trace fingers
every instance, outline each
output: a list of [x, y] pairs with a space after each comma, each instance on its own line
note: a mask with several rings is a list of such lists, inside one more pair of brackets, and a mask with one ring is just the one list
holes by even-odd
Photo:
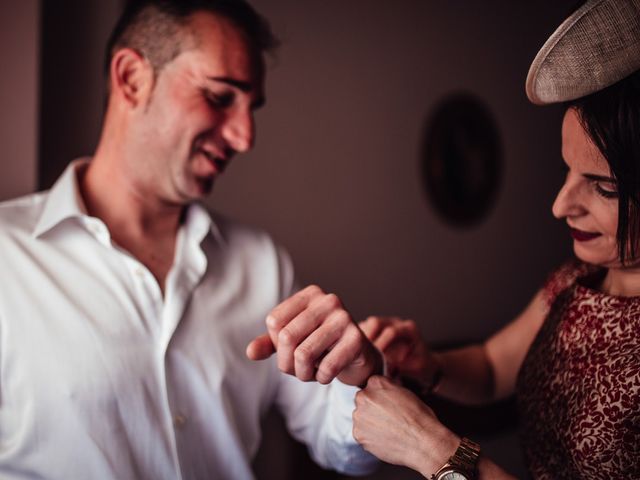
[[[305, 374], [304, 380], [308, 380], [308, 368], [313, 368], [315, 363], [319, 358], [337, 339], [332, 329], [339, 327], [338, 337], [347, 324], [351, 323], [351, 319], [347, 312], [342, 309], [338, 297], [332, 294], [320, 294], [309, 300], [305, 309], [292, 318], [285, 317], [298, 310], [290, 310], [283, 314], [279, 311], [272, 315], [279, 320], [278, 347], [278, 366], [283, 372], [298, 376], [296, 370], [296, 354], [298, 357], [298, 365], [306, 363]], [[296, 351], [303, 343], [307, 343], [302, 351], [297, 355]], [[317, 331], [320, 335], [314, 335], [313, 339], [306, 341], [309, 336]], [[340, 317], [343, 321], [339, 323], [333, 319]], [[283, 315], [279, 318], [275, 315]]]
[[273, 343], [271, 339], [269, 334], [264, 334], [254, 339], [247, 347], [246, 350], [246, 354], [248, 358], [255, 361], [259, 360], [263, 360], [271, 356], [276, 351]]
[[370, 341], [374, 342], [379, 335], [382, 330], [386, 327], [387, 323], [387, 317], [371, 316], [366, 319], [366, 320], [359, 323], [358, 325], [363, 332]]
[[420, 333], [414, 320], [399, 320], [395, 326], [397, 331], [397, 337], [399, 338], [410, 339], [415, 340], [420, 338]]
[[395, 386], [395, 385], [389, 378], [379, 375], [372, 375], [368, 380], [364, 391], [368, 391]]
[[281, 331], [290, 321], [296, 317], [306, 309], [312, 301], [325, 294], [318, 286], [309, 286], [282, 302], [271, 311], [266, 320], [268, 332], [273, 343], [279, 351], [279, 335]]
[[389, 325], [384, 328], [376, 339], [374, 343], [379, 350], [383, 352], [397, 339], [399, 335], [398, 324]]
[[[278, 367], [281, 371], [295, 376], [304, 381], [316, 380], [327, 384], [337, 377], [344, 383], [351, 385], [362, 385], [371, 374], [382, 370], [382, 357], [354, 322], [351, 316], [344, 308], [339, 298], [333, 294], [326, 294], [318, 286], [310, 286], [278, 305], [268, 316], [267, 323], [269, 337], [276, 350]], [[253, 346], [251, 353], [261, 357], [261, 351], [256, 353]]]
[[[362, 376], [360, 366], [364, 366], [364, 359], [361, 359], [364, 338], [362, 334], [355, 324], [349, 324], [342, 332], [340, 339], [319, 363], [315, 379], [320, 383], [327, 384], [340, 375], [343, 383], [357, 385], [365, 381], [355, 378]], [[350, 370], [356, 370], [355, 375], [350, 374]]]
[[377, 347], [383, 350], [389, 347], [392, 343], [400, 341], [411, 344], [415, 343], [420, 338], [416, 323], [412, 320], [394, 319], [394, 322], [386, 327], [381, 333], [376, 343]]
[[369, 340], [373, 342], [376, 347], [383, 352], [389, 348], [389, 346], [400, 341], [404, 343], [411, 343], [420, 338], [416, 323], [412, 320], [402, 319], [398, 317], [391, 317], [371, 316], [359, 324], [359, 326]]
[[[346, 378], [363, 383], [374, 368], [373, 364], [380, 363], [379, 355], [354, 323], [352, 317], [343, 307], [339, 298], [333, 294], [326, 294], [318, 286], [310, 286], [278, 305], [267, 318], [269, 336], [276, 349], [278, 368], [283, 372], [294, 375], [304, 381], [317, 380], [327, 384], [345, 370], [352, 368]], [[361, 359], [365, 344], [373, 353], [367, 352], [366, 358], [368, 362]]]
[[304, 381], [317, 380], [321, 383], [329, 383], [337, 374], [333, 373], [335, 368], [341, 370], [348, 362], [341, 361], [331, 352], [334, 347], [344, 336], [345, 330], [350, 326], [357, 330], [347, 312], [343, 310], [338, 310], [331, 313], [326, 319], [322, 326], [311, 333], [294, 351], [294, 370], [297, 377]]
[[384, 414], [384, 411], [390, 409], [393, 411], [397, 408], [397, 401], [403, 393], [403, 388], [394, 384], [391, 380], [383, 376], [377, 375], [372, 375], [367, 381], [365, 388], [356, 393], [355, 400], [355, 409], [353, 413], [353, 418], [357, 423], [361, 423], [362, 416], [370, 414], [374, 408], [379, 413]]

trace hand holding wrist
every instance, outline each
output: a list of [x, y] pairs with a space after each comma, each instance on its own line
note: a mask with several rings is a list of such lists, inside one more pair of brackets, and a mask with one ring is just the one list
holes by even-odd
[[419, 471], [440, 467], [455, 451], [460, 440], [443, 425], [438, 420], [431, 409], [413, 394], [383, 377], [375, 376], [368, 380], [367, 387], [356, 395], [356, 408], [353, 414], [354, 425], [353, 434], [355, 439], [368, 451], [384, 461], [395, 464], [404, 465]]

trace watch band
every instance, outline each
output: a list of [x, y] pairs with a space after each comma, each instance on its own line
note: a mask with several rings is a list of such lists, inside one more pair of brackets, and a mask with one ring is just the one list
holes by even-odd
[[464, 437], [463, 437], [454, 455], [436, 472], [431, 476], [432, 480], [438, 480], [444, 474], [451, 472], [456, 472], [461, 474], [469, 480], [473, 480], [477, 478], [477, 465], [480, 454], [480, 446], [476, 443]]
[[475, 472], [480, 452], [480, 446], [476, 443], [464, 437], [463, 437], [459, 446], [454, 455], [450, 458], [449, 462], [452, 466], [456, 466], [466, 471]]

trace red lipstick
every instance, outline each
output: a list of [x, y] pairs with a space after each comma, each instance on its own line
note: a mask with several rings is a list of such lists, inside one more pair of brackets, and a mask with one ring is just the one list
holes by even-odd
[[595, 233], [582, 231], [574, 228], [571, 228], [571, 235], [573, 239], [577, 241], [584, 242], [594, 239], [602, 235], [599, 233]]

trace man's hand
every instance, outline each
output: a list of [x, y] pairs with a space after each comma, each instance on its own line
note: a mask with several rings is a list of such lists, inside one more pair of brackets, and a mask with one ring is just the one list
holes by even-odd
[[389, 372], [392, 376], [397, 375], [408, 377], [420, 382], [428, 382], [432, 378], [434, 368], [437, 364], [421, 336], [416, 324], [413, 320], [406, 320], [395, 317], [386, 317], [372, 316], [358, 325], [365, 334], [384, 355]]
[[356, 408], [353, 414], [353, 436], [365, 449], [380, 459], [389, 463], [406, 466], [420, 472], [428, 478], [447, 461], [457, 448], [460, 439], [439, 422], [432, 410], [408, 390], [394, 384], [389, 379], [379, 376], [373, 376], [368, 381], [366, 388], [356, 394]]
[[356, 324], [349, 313], [344, 309], [339, 298], [333, 294], [326, 294], [318, 286], [309, 286], [286, 300], [273, 309], [266, 319], [268, 333], [253, 340], [247, 347], [247, 356], [253, 360], [263, 360], [276, 352], [279, 369], [304, 381], [316, 380], [321, 383], [328, 384], [335, 378], [346, 384], [355, 386], [364, 385], [369, 377], [382, 371], [382, 359], [380, 354]]

